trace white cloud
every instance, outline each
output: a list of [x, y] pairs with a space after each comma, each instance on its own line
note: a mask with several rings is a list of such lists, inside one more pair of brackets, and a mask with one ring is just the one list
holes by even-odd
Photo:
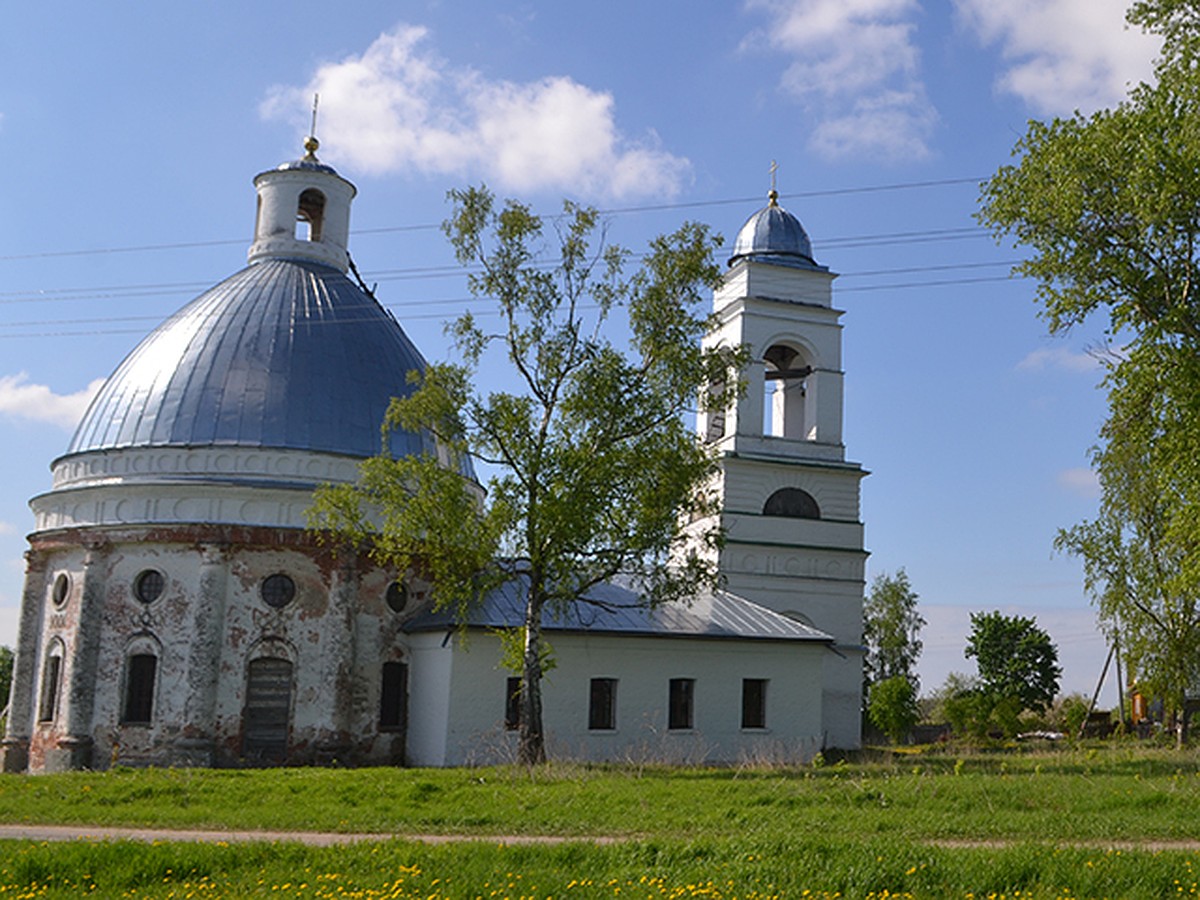
[[1094, 373], [1102, 368], [1102, 364], [1096, 356], [1088, 352], [1077, 352], [1064, 347], [1040, 348], [1031, 352], [1018, 362], [1016, 368], [1021, 371], [1043, 371], [1049, 369], [1058, 369], [1076, 373]]
[[807, 106], [817, 119], [809, 144], [819, 154], [830, 159], [850, 155], [893, 160], [926, 158], [929, 154], [928, 140], [939, 117], [928, 100], [920, 74], [920, 55], [914, 39], [914, 16], [920, 12], [918, 0], [746, 0], [747, 9], [765, 11], [771, 19], [768, 27], [748, 37], [743, 46], [757, 46], [763, 41], [794, 59], [781, 77], [781, 86]]
[[937, 117], [932, 107], [912, 95], [899, 92], [888, 92], [876, 96], [860, 98], [849, 115], [824, 119], [814, 131], [810, 142], [816, 151], [827, 158], [836, 158], [846, 155], [860, 154], [875, 158], [900, 159], [920, 159], [929, 156], [929, 151], [925, 139], [936, 123]]
[[1099, 481], [1096, 473], [1092, 469], [1079, 467], [1064, 470], [1059, 473], [1057, 477], [1058, 484], [1069, 492], [1087, 499], [1098, 498], [1101, 493]]
[[1161, 48], [1161, 41], [1125, 24], [1126, 0], [954, 0], [961, 18], [985, 44], [998, 43], [1009, 66], [997, 81], [999, 89], [1015, 94], [1041, 115], [1069, 115], [1077, 109], [1086, 113], [1114, 104], [1125, 96], [1130, 85], [1151, 78], [1153, 60]]
[[104, 383], [104, 379], [94, 380], [84, 389], [75, 393], [63, 395], [55, 394], [48, 386], [29, 383], [25, 372], [14, 375], [0, 376], [0, 414], [13, 418], [52, 424], [70, 430], [76, 427], [92, 398]]
[[16, 526], [11, 523], [1, 520], [0, 521], [0, 535], [16, 534]]
[[675, 197], [690, 173], [690, 162], [662, 150], [654, 134], [633, 141], [616, 128], [614, 98], [561, 75], [527, 83], [488, 80], [472, 69], [456, 68], [424, 48], [429, 34], [423, 27], [401, 25], [377, 38], [361, 55], [322, 65], [304, 87], [275, 86], [261, 106], [263, 117], [292, 119], [301, 125], [314, 93], [320, 95], [320, 134], [328, 139], [321, 156], [375, 175], [406, 171], [484, 179], [502, 189], [527, 191], [550, 189], [613, 200], [645, 195]]

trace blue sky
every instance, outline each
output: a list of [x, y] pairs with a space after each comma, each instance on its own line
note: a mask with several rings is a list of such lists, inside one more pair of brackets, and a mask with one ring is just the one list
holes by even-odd
[[14, 643], [31, 496], [50, 488], [49, 471], [93, 391], [144, 334], [190, 298], [243, 266], [254, 220], [253, 175], [300, 154], [314, 92], [320, 92], [320, 155], [358, 186], [350, 248], [360, 270], [429, 358], [446, 356], [442, 322], [468, 307], [466, 289], [439, 231], [448, 189], [482, 182], [550, 214], [566, 196], [606, 209], [610, 238], [634, 249], [686, 219], [701, 219], [729, 239], [764, 200], [774, 159], [783, 205], [804, 221], [819, 261], [840, 273], [834, 300], [845, 314], [846, 452], [873, 473], [862, 488], [870, 576], [906, 567], [926, 615], [923, 689], [936, 688], [951, 670], [974, 671], [961, 654], [970, 610], [1035, 615], [1059, 645], [1066, 690], [1091, 691], [1105, 655], [1074, 561], [1052, 554], [1054, 531], [1093, 513], [1097, 492], [1086, 461], [1105, 407], [1088, 349], [1100, 340], [1100, 324], [1051, 339], [1037, 316], [1032, 284], [1005, 277], [1019, 251], [996, 245], [973, 221], [979, 182], [1007, 160], [1028, 119], [1096, 109], [1121, 99], [1128, 84], [1148, 77], [1156, 43], [1124, 26], [1122, 0], [745, 0], [741, 2], [354, 2], [99, 4], [74, 1], [9, 8], [0, 38], [0, 537], [0, 643]]

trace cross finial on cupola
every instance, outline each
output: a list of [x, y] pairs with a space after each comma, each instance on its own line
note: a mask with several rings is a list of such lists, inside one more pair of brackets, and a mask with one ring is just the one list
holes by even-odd
[[771, 185], [769, 193], [769, 205], [773, 207], [778, 206], [778, 194], [776, 180], [776, 175], [778, 168], [776, 161], [772, 159], [769, 169], [771, 180]]
[[304, 159], [307, 161], [317, 162], [316, 151], [319, 147], [319, 142], [316, 136], [317, 116], [318, 112], [319, 94], [314, 93], [314, 97], [312, 109], [311, 126], [309, 135], [306, 137], [303, 145], [306, 152]]

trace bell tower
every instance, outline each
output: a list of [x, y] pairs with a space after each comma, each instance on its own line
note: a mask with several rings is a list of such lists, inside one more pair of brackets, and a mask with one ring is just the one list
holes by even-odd
[[840, 312], [831, 305], [834, 274], [814, 260], [810, 239], [798, 219], [778, 205], [778, 194], [772, 189], [767, 206], [750, 217], [738, 235], [725, 279], [714, 295], [715, 327], [705, 340], [706, 346], [746, 346], [752, 359], [744, 373], [746, 389], [730, 408], [701, 415], [700, 435], [718, 451], [722, 467], [716, 486], [726, 543], [718, 560], [727, 590], [831, 634], [837, 642], [824, 661], [822, 702], [825, 745], [849, 749], [860, 745], [862, 670], [862, 618], [865, 554], [860, 508], [861, 465], [846, 461], [842, 435], [843, 395]]

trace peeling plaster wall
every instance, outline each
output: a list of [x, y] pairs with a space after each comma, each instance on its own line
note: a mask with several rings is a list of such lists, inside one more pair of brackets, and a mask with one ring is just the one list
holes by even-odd
[[[384, 600], [392, 575], [370, 566], [361, 575], [356, 560], [336, 560], [302, 535], [259, 529], [190, 526], [173, 529], [96, 529], [35, 538], [26, 590], [30, 634], [22, 634], [23, 689], [6, 744], [6, 768], [38, 771], [115, 765], [243, 765], [244, 713], [249, 662], [262, 657], [285, 658], [293, 665], [287, 763], [395, 764], [405, 762], [404, 730], [379, 731], [380, 675], [383, 661], [410, 662], [411, 654], [402, 626], [426, 598], [423, 590], [416, 591], [408, 608], [394, 613]], [[130, 656], [134, 651], [157, 657], [151, 724], [122, 722]], [[37, 722], [49, 647], [62, 647], [59, 700], [52, 721]], [[273, 574], [287, 574], [295, 583], [295, 599], [279, 610], [261, 598], [262, 580]], [[147, 604], [137, 598], [135, 584], [147, 569], [164, 575], [163, 593]], [[70, 585], [61, 603], [55, 603], [54, 584], [63, 575]]]

